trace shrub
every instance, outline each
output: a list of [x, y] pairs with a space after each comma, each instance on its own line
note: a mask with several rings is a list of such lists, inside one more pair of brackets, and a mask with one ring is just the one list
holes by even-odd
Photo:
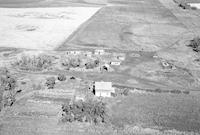
[[4, 68], [0, 70], [1, 74], [0, 79], [0, 103], [1, 105], [0, 108], [1, 111], [2, 107], [9, 106], [10, 106], [14, 103], [15, 99], [15, 91], [14, 91], [16, 87], [16, 80], [10, 73], [6, 68]]
[[92, 60], [88, 62], [85, 64], [86, 69], [92, 69], [99, 66], [100, 61], [98, 60]]
[[45, 69], [47, 69], [52, 66], [53, 57], [52, 56], [44, 55], [40, 55], [38, 56], [23, 56], [18, 60], [14, 63], [14, 66], [17, 66], [19, 69], [29, 71], [41, 71]]
[[74, 68], [79, 67], [81, 63], [81, 60], [78, 58], [74, 58], [70, 59], [70, 66]]
[[197, 10], [199, 8], [195, 7], [189, 7], [193, 10]]
[[86, 69], [93, 69], [95, 67], [94, 63], [90, 62], [89, 62], [85, 64]]
[[63, 116], [63, 121], [70, 122], [76, 121], [83, 122], [88, 122], [97, 124], [99, 123], [103, 123], [107, 122], [106, 104], [101, 101], [92, 99], [84, 101], [81, 100], [77, 101], [72, 104], [67, 104], [62, 106]]
[[9, 91], [4, 91], [3, 96], [3, 107], [10, 106], [12, 106], [15, 101], [15, 94], [13, 92]]
[[118, 96], [117, 95], [117, 93], [115, 93], [111, 92], [111, 96], [114, 97]]
[[[112, 96], [115, 97], [115, 96], [119, 96], [119, 95], [128, 96], [130, 92], [130, 90], [126, 88], [118, 89], [115, 90], [115, 93], [114, 92]], [[112, 93], [111, 93], [112, 94]]]
[[56, 81], [55, 77], [49, 77], [48, 79], [47, 77], [46, 85], [48, 89], [53, 89], [55, 84], [55, 79]]
[[156, 93], [161, 93], [162, 91], [162, 90], [158, 88], [156, 89], [155, 90]]
[[174, 94], [180, 94], [182, 92], [179, 90], [171, 90], [170, 92]]
[[16, 79], [12, 76], [11, 75], [7, 69], [2, 69], [5, 71], [1, 72], [0, 82], [3, 89], [3, 90], [7, 91], [8, 89], [10, 91], [15, 89], [16, 85]]
[[69, 69], [72, 67], [73, 68], [79, 67], [81, 65], [81, 61], [78, 57], [75, 57], [71, 58], [66, 58], [62, 59], [61, 64], [62, 62], [62, 66], [68, 67], [66, 68]]
[[27, 83], [24, 81], [22, 81], [21, 84], [24, 85]]
[[99, 60], [95, 60], [94, 62], [97, 67], [100, 63], [100, 61]]
[[1, 87], [0, 85], [0, 112], [3, 107], [3, 101], [2, 103], [3, 99], [3, 92], [4, 92]]
[[72, 76], [73, 77], [70, 77], [71, 80], [75, 80], [76, 78]]
[[186, 45], [192, 48], [194, 50], [192, 51], [199, 52], [200, 50], [200, 37], [195, 37], [195, 38], [191, 40], [189, 45]]
[[124, 89], [123, 93], [121, 93], [125, 96], [128, 96], [130, 91], [129, 89]]
[[70, 60], [68, 59], [62, 59], [61, 63], [62, 63], [63, 66], [70, 67]]
[[190, 91], [183, 91], [184, 94], [190, 94]]
[[65, 81], [66, 80], [66, 76], [63, 74], [58, 74], [58, 80], [61, 81]]

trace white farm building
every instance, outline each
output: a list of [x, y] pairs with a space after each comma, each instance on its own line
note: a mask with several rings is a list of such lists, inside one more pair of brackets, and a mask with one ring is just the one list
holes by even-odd
[[95, 91], [95, 96], [101, 97], [99, 96], [104, 97], [111, 97], [111, 93], [115, 93], [115, 90], [112, 86], [112, 82], [95, 82], [94, 86], [96, 87], [94, 87]]

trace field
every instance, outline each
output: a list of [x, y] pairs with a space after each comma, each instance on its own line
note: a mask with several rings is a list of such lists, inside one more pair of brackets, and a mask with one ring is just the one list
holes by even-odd
[[146, 127], [150, 127], [154, 129], [160, 128], [162, 130], [170, 130], [175, 129], [179, 131], [199, 131], [200, 122], [199, 115], [199, 111], [200, 103], [198, 99], [198, 96], [169, 94], [150, 94], [146, 93], [140, 94], [141, 93], [136, 93], [124, 98], [120, 98], [116, 99], [111, 108], [112, 108], [113, 118], [113, 124], [119, 126], [117, 127], [122, 127], [128, 125]]
[[[186, 36], [189, 32], [177, 19], [173, 14], [160, 3], [153, 0], [144, 4], [137, 1], [133, 1], [127, 4], [122, 5], [118, 6], [110, 6], [103, 8], [87, 23], [73, 36], [73, 34], [64, 45], [59, 48], [62, 50], [66, 48], [64, 47], [68, 47], [68, 44], [79, 47], [85, 46], [86, 47], [100, 47], [104, 48], [121, 50], [138, 51], [156, 51], [167, 47], [181, 39]], [[153, 7], [152, 3], [156, 3]]]
[[47, 50], [52, 50], [62, 44], [70, 34], [71, 34], [83, 23], [90, 18], [93, 14], [99, 10], [99, 8], [95, 8], [73, 7], [69, 7], [65, 8], [42, 8], [14, 9], [10, 9], [0, 8], [0, 17], [2, 21], [0, 23], [0, 47], [5, 47], [22, 48], [26, 49]]

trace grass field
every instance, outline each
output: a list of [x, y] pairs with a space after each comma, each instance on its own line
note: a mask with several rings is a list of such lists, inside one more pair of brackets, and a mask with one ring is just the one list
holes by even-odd
[[[80, 47], [85, 47], [92, 48], [97, 47], [113, 49], [119, 50], [146, 51], [156, 51], [163, 48], [167, 47], [174, 43], [179, 39], [185, 35], [182, 35], [188, 32], [186, 28], [181, 24], [173, 14], [160, 3], [155, 0], [150, 1], [145, 1], [144, 3], [136, 1], [126, 1], [124, 5], [114, 6], [110, 6], [102, 8], [98, 13], [73, 35], [68, 39], [65, 44], [58, 49], [62, 50], [67, 48], [71, 46]], [[112, 1], [113, 3], [118, 1]]]
[[175, 129], [179, 131], [199, 131], [200, 123], [200, 114], [199, 116], [200, 110], [199, 111], [200, 106], [200, 102], [198, 96], [184, 95], [162, 94], [132, 94], [127, 97], [114, 100], [114, 102], [111, 106], [112, 114], [112, 123], [118, 127], [122, 127], [127, 125], [147, 127], [155, 128], [160, 128], [161, 130], [165, 129]]

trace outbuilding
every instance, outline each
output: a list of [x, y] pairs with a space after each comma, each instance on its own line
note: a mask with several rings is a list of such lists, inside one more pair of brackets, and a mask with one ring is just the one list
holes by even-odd
[[84, 52], [85, 56], [90, 57], [92, 57], [92, 52], [88, 52], [90, 51], [86, 52], [85, 53]]
[[105, 53], [105, 51], [103, 50], [95, 50], [94, 54], [97, 55], [104, 55]]
[[110, 65], [118, 66], [121, 65], [121, 62], [117, 61], [113, 61], [109, 63], [111, 64]]
[[123, 56], [117, 56], [117, 59], [123, 61], [125, 60], [125, 57]]
[[112, 82], [105, 82], [101, 81], [103, 82], [95, 82], [94, 85], [94, 92], [95, 96], [102, 97], [111, 97], [111, 93], [115, 93], [115, 90], [112, 86]]

